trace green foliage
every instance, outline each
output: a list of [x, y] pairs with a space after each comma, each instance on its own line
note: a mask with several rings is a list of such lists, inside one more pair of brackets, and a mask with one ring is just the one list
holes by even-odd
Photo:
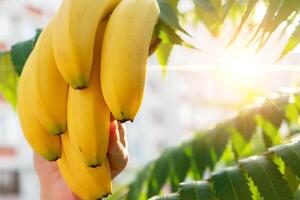
[[[299, 189], [298, 191], [299, 182], [296, 178], [295, 174], [289, 172], [289, 161], [291, 158], [282, 160], [282, 161], [275, 158], [273, 160], [273, 154], [280, 155], [283, 157], [289, 157], [294, 154], [290, 149], [298, 153], [300, 152], [300, 140], [293, 142], [281, 145], [270, 149], [261, 156], [255, 156], [241, 160], [235, 166], [227, 168], [217, 173], [215, 173], [210, 177], [204, 181], [189, 182], [181, 183], [178, 187], [178, 191], [175, 197], [182, 200], [208, 200], [212, 199], [225, 200], [254, 200], [258, 199], [271, 200], [290, 200], [299, 198]], [[163, 200], [166, 196], [156, 196], [150, 199], [156, 199]], [[293, 190], [291, 190], [291, 182], [294, 182]], [[279, 169], [284, 167], [284, 170]]]
[[213, 200], [214, 198], [214, 197], [211, 186], [209, 185], [211, 184], [206, 181], [197, 181], [199, 182], [186, 183], [182, 183], [179, 185], [179, 189], [180, 199], [183, 200], [192, 200], [190, 199], [199, 200]]
[[[182, 144], [184, 145], [180, 148], [176, 148], [170, 153], [174, 155], [169, 156], [172, 158], [176, 158], [176, 160], [169, 160], [171, 169], [170, 175], [171, 189], [172, 191], [176, 191], [177, 187], [178, 184], [184, 181], [190, 168], [191, 163], [190, 162], [189, 153], [189, 148], [187, 144]], [[182, 163], [180, 165], [176, 164], [178, 163]]]
[[292, 199], [292, 195], [287, 183], [284, 179], [277, 166], [269, 159], [265, 157], [261, 156], [256, 156], [240, 161], [241, 165], [253, 180], [255, 185], [257, 186], [260, 193], [262, 197], [266, 200], [275, 200]]
[[[299, 12], [300, 6], [300, 2], [297, 0], [269, 0], [267, 1], [268, 5], [267, 11], [263, 19], [254, 35], [252, 37], [249, 43], [250, 43], [257, 40], [261, 41], [259, 43], [258, 49], [262, 48], [281, 24], [286, 23], [287, 23], [287, 25], [283, 30], [285, 31], [288, 27], [292, 26], [292, 25], [291, 21], [295, 21], [295, 13]], [[292, 44], [295, 40], [295, 35], [297, 38], [297, 34], [295, 33], [292, 37], [291, 35], [290, 41], [283, 52], [280, 58], [281, 58], [293, 49]]]
[[41, 30], [37, 30], [36, 34], [34, 38], [30, 40], [18, 43], [12, 46], [11, 51], [11, 55], [12, 61], [14, 65], [16, 73], [19, 75], [21, 75], [23, 68], [30, 54], [34, 47], [35, 43], [37, 39], [40, 34]]
[[243, 27], [245, 23], [249, 17], [252, 11], [254, 10], [255, 6], [259, 0], [249, 0], [248, 3], [246, 11], [237, 30], [233, 37], [229, 43], [229, 45], [233, 43], [236, 39]]
[[146, 180], [149, 176], [149, 175], [152, 170], [151, 171], [152, 166], [152, 162], [145, 167], [145, 170], [140, 171], [137, 175], [137, 179], [129, 185], [129, 191], [127, 195], [127, 199], [137, 199], [141, 196], [144, 196], [144, 194], [142, 190], [144, 185], [145, 183], [146, 185]]
[[300, 24], [298, 24], [298, 25], [295, 29], [293, 33], [285, 47], [279, 59], [282, 59], [287, 53], [291, 51], [299, 44], [300, 40]]
[[275, 147], [270, 149], [273, 152], [278, 155], [291, 170], [300, 178], [300, 167], [299, 169], [300, 163], [300, 148], [297, 148], [297, 142], [293, 142], [295, 143], [291, 143]]
[[156, 194], [158, 194], [166, 181], [168, 177], [170, 172], [169, 161], [171, 150], [166, 150], [166, 151], [154, 164], [154, 166], [151, 172], [150, 173], [148, 184], [148, 191], [147, 195], [148, 197], [153, 196]]
[[236, 167], [226, 169], [220, 173], [215, 174], [212, 176], [212, 180], [216, 194], [217, 198], [221, 200], [252, 200], [251, 195], [252, 195], [248, 186], [247, 180], [240, 168]]
[[[272, 153], [277, 153], [279, 148], [282, 151], [287, 152], [285, 149], [292, 148], [298, 152], [300, 149], [300, 141], [297, 142], [289, 143], [271, 149], [262, 156], [255, 156], [240, 161], [238, 165], [226, 169], [221, 172], [215, 174], [207, 180], [213, 184], [212, 190], [210, 190], [210, 196], [215, 192], [218, 199], [222, 200], [225, 199], [236, 199], [240, 200], [253, 199], [261, 199], [262, 196], [266, 200], [275, 200], [273, 199], [284, 200], [293, 199], [294, 194], [289, 187], [288, 180], [280, 170], [278, 165], [268, 156]], [[250, 191], [251, 187], [257, 187], [260, 194], [251, 194]], [[197, 194], [190, 193], [189, 199], [197, 199]], [[195, 183], [186, 183], [185, 186], [192, 188]], [[295, 181], [295, 175], [290, 173], [290, 175]], [[247, 178], [247, 173], [252, 180], [251, 182]], [[282, 165], [288, 165], [285, 160]], [[296, 191], [294, 195], [298, 195], [298, 191]], [[182, 197], [179, 189], [180, 198], [182, 199]], [[285, 153], [286, 156], [292, 152]]]
[[161, 43], [156, 50], [156, 55], [159, 63], [162, 67], [163, 69], [167, 69], [166, 68], [169, 58], [171, 52], [173, 47], [173, 45], [168, 43]]
[[[151, 162], [146, 169], [142, 169], [137, 176], [137, 179], [131, 183], [128, 195], [126, 199], [144, 200], [168, 190], [173, 192], [177, 191], [181, 199], [197, 198], [196, 195], [203, 191], [207, 199], [211, 195], [219, 199], [260, 199], [260, 197], [267, 199], [289, 199], [293, 194], [292, 190], [288, 187], [299, 183], [294, 179], [300, 172], [297, 167], [300, 163], [300, 150], [299, 145], [288, 144], [272, 148], [267, 153], [259, 157], [254, 157], [238, 162], [239, 159], [255, 154], [260, 154], [267, 150], [267, 148], [281, 143], [283, 139], [292, 135], [285, 136], [281, 135], [279, 130], [282, 124], [289, 125], [291, 120], [296, 121], [297, 115], [292, 113], [297, 113], [300, 108], [298, 94], [291, 95], [281, 94], [277, 97], [267, 98], [259, 105], [253, 106], [249, 106], [245, 109], [240, 111], [238, 115], [217, 125], [212, 129], [197, 133], [193, 139], [185, 142], [180, 146], [168, 149], [158, 159]], [[269, 156], [274, 154], [280, 157], [282, 165], [281, 167]], [[200, 180], [204, 178], [206, 182], [183, 182], [189, 180]], [[236, 165], [232, 168], [224, 169], [228, 165]], [[291, 169], [291, 173], [286, 172], [288, 168]], [[162, 199], [167, 197], [156, 197], [155, 198]], [[294, 128], [299, 125], [294, 123]], [[285, 180], [289, 177], [289, 183]], [[295, 101], [288, 101], [293, 98]]]
[[[265, 200], [292, 200], [294, 195], [290, 188], [288, 182], [292, 179], [287, 179], [281, 171], [275, 161], [271, 159], [269, 155], [273, 153], [277, 153], [279, 149], [285, 152], [285, 156], [292, 152], [287, 153], [286, 148], [292, 148], [297, 151], [300, 151], [300, 141], [286, 144], [271, 149], [262, 156], [256, 156], [241, 160], [236, 166], [227, 168], [221, 172], [217, 173], [213, 175], [205, 181], [187, 183], [183, 183], [178, 186], [179, 199], [212, 199], [213, 194], [218, 200], [236, 200], [259, 199], [263, 198]], [[164, 199], [158, 196], [153, 199]], [[284, 160], [282, 165], [288, 165]], [[289, 176], [295, 177], [291, 172]], [[298, 191], [295, 192], [296, 196], [298, 196]], [[256, 188], [259, 192], [257, 194]], [[211, 183], [212, 187], [209, 187]], [[255, 191], [252, 194], [251, 191]]]
[[197, 20], [202, 21], [206, 27], [214, 37], [219, 35], [221, 22], [218, 15], [217, 10], [211, 1], [207, 0], [193, 0], [195, 7], [195, 15], [197, 16]]
[[14, 108], [16, 105], [17, 97], [16, 86], [17, 88], [18, 77], [16, 73], [15, 72], [14, 67], [11, 61], [11, 58], [9, 53], [2, 53], [4, 54], [0, 55], [0, 92], [8, 102], [10, 102], [13, 106]]
[[159, 5], [160, 9], [160, 20], [162, 21], [169, 26], [175, 30], [178, 30], [183, 32], [187, 34], [187, 32], [183, 29], [179, 23], [179, 20], [175, 9], [173, 8], [177, 5], [173, 6], [166, 0], [158, 0]]

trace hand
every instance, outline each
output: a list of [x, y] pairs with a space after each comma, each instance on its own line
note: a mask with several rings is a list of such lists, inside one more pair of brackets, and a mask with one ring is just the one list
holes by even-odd
[[[50, 162], [45, 160], [37, 154], [34, 154], [34, 166], [40, 181], [41, 191], [41, 200], [61, 200], [59, 199], [68, 200], [79, 200], [79, 199], [68, 187], [64, 181], [57, 166], [56, 162]], [[126, 135], [126, 130], [124, 125], [118, 122], [114, 121], [110, 125], [110, 139], [107, 156], [110, 164], [111, 175], [113, 179], [115, 177], [126, 167], [128, 160], [127, 142]]]

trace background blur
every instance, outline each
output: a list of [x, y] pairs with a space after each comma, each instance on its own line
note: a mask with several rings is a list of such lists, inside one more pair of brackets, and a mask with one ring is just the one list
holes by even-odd
[[[236, 110], [245, 104], [253, 102], [260, 96], [270, 94], [277, 91], [281, 87], [298, 86], [300, 78], [297, 67], [300, 62], [299, 48], [284, 58], [280, 63], [274, 64], [274, 62], [282, 50], [291, 31], [289, 31], [279, 40], [273, 39], [260, 53], [256, 54], [254, 47], [244, 48], [243, 35], [247, 36], [247, 31], [243, 32], [236, 43], [232, 47], [226, 48], [229, 39], [236, 27], [232, 22], [226, 22], [222, 33], [219, 38], [213, 38], [203, 26], [191, 26], [187, 21], [184, 25], [194, 38], [189, 41], [201, 50], [185, 49], [177, 46], [172, 53], [166, 73], [163, 73], [154, 55], [149, 61], [146, 87], [143, 105], [134, 124], [127, 123], [130, 157], [130, 161], [126, 171], [115, 180], [116, 187], [126, 183], [132, 179], [136, 171], [145, 164], [156, 157], [165, 148], [179, 143], [192, 136], [195, 131], [207, 128], [231, 115]], [[0, 97], [0, 200], [39, 200], [39, 184], [32, 165], [32, 152], [23, 138], [15, 111]], [[59, 6], [60, 0], [0, 0], [0, 50], [9, 50], [10, 46], [17, 42], [32, 38], [36, 29], [44, 26], [54, 14]], [[265, 7], [259, 5], [253, 19], [253, 23], [263, 17]], [[183, 10], [189, 10], [191, 5], [188, 0], [178, 6]]]

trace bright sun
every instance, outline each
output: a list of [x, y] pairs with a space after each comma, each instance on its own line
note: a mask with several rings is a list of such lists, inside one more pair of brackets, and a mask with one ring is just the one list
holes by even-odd
[[241, 84], [246, 87], [251, 87], [253, 90], [255, 86], [256, 88], [257, 79], [262, 75], [263, 67], [265, 66], [257, 54], [251, 50], [239, 48], [240, 49], [229, 48], [231, 49], [226, 49], [226, 50], [223, 55], [220, 59], [217, 65], [218, 68], [223, 71], [225, 76], [231, 81], [236, 84]]

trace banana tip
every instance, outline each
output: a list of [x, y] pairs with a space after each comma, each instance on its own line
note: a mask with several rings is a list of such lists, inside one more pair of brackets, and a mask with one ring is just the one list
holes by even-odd
[[105, 198], [111, 195], [111, 193], [108, 193], [97, 199], [98, 200], [102, 200], [100, 199]]
[[89, 165], [89, 167], [94, 168], [101, 167], [101, 164], [96, 164], [92, 165]]
[[117, 121], [120, 121], [118, 122], [124, 123], [128, 121], [130, 121], [132, 124], [134, 121], [134, 119], [122, 119]]
[[75, 90], [82, 90], [87, 88], [87, 86], [77, 86], [73, 87]]
[[75, 81], [75, 79], [70, 82], [70, 85], [73, 89], [78, 90], [82, 90], [88, 88], [89, 82], [87, 78], [79, 78], [77, 79]]
[[51, 130], [53, 131], [50, 131], [50, 133], [54, 133], [52, 134], [58, 136], [64, 134], [66, 130], [66, 126], [56, 126], [56, 127]]
[[58, 156], [54, 158], [49, 160], [50, 162], [54, 162], [60, 159], [61, 156]]

